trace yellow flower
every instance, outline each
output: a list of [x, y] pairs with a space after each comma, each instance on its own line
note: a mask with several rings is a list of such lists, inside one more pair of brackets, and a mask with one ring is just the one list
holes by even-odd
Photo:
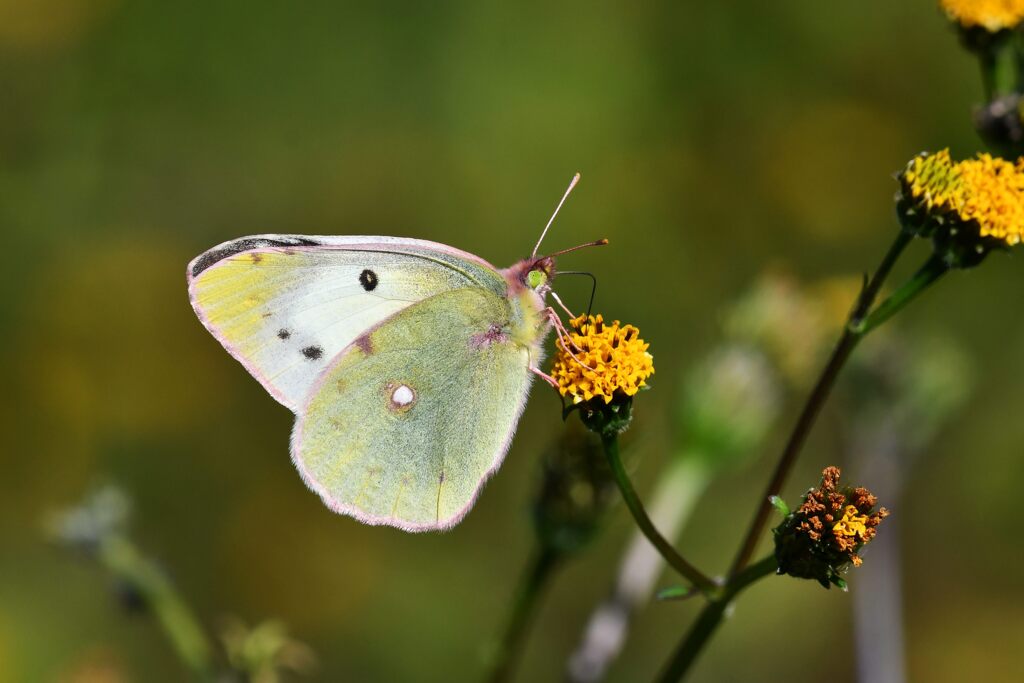
[[957, 162], [952, 162], [947, 149], [936, 154], [919, 156], [912, 160], [901, 175], [905, 196], [923, 208], [926, 216], [957, 219], [976, 231], [977, 237], [990, 238], [1011, 246], [1020, 242], [1024, 229], [1024, 159], [1013, 163], [986, 153], [980, 154], [975, 158]]
[[568, 350], [559, 339], [551, 376], [557, 381], [562, 396], [572, 396], [572, 403], [577, 404], [597, 398], [608, 404], [617, 396], [634, 396], [653, 372], [653, 358], [647, 350], [649, 346], [639, 336], [639, 330], [631, 325], [622, 326], [618, 320], [608, 326], [601, 316], [581, 316], [570, 321]]
[[964, 28], [981, 27], [991, 33], [1014, 28], [1024, 19], [1024, 0], [940, 0], [940, 4], [949, 18]]
[[859, 513], [858, 509], [852, 505], [847, 505], [844, 511], [843, 517], [833, 527], [833, 533], [837, 536], [855, 537], [859, 540], [863, 541], [867, 530], [868, 515]]

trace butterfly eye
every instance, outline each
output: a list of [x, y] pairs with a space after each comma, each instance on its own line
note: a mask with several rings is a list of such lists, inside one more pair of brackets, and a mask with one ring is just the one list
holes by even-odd
[[527, 275], [526, 281], [528, 286], [533, 289], [537, 289], [545, 283], [547, 279], [547, 275], [541, 270], [531, 270]]

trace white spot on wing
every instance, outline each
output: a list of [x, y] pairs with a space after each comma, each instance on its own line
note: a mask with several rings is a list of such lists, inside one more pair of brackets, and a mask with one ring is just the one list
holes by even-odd
[[394, 404], [399, 407], [405, 407], [412, 403], [415, 398], [415, 394], [411, 388], [403, 384], [394, 389], [391, 399]]

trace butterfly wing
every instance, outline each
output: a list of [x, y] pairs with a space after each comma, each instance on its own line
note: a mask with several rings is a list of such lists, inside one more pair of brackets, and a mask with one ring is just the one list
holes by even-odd
[[371, 524], [386, 524], [410, 531], [442, 529], [458, 523], [472, 505], [484, 481], [501, 463], [524, 405], [531, 380], [528, 363], [537, 356], [540, 333], [524, 344], [517, 302], [482, 288], [466, 288], [439, 294], [402, 310], [354, 342], [324, 371], [298, 416], [292, 439], [292, 458], [308, 486], [319, 494], [330, 508]]
[[295, 412], [307, 397], [315, 380], [340, 352], [364, 332], [402, 309], [439, 293], [472, 286], [503, 297], [507, 283], [492, 265], [470, 254], [433, 242], [389, 237], [330, 237], [287, 235], [258, 235], [226, 242], [193, 259], [188, 268], [190, 298], [197, 315], [214, 336], [252, 373], [277, 400]]

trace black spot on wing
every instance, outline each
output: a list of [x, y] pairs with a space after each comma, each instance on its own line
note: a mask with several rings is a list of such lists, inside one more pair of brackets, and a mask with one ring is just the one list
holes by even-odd
[[312, 360], [317, 360], [321, 358], [323, 354], [323, 349], [318, 346], [307, 346], [300, 351], [307, 359]]
[[288, 340], [291, 336], [291, 332], [286, 329], [280, 329], [277, 333], [277, 337], [282, 340]]
[[377, 274], [372, 270], [368, 269], [364, 269], [358, 278], [361, 285], [366, 291], [371, 291], [375, 289], [379, 282]]
[[220, 248], [211, 250], [206, 252], [196, 259], [193, 265], [191, 274], [194, 278], [210, 267], [224, 259], [252, 249], [261, 249], [273, 247], [318, 246], [319, 242], [306, 238], [294, 237], [277, 239], [261, 238], [243, 238], [235, 240]]

